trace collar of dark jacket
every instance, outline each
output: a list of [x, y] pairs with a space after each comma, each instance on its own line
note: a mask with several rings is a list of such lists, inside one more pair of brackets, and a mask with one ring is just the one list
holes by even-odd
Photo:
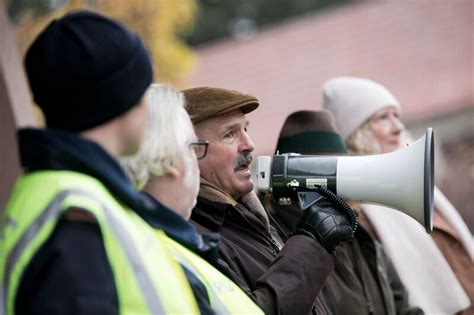
[[62, 170], [73, 171], [88, 175], [97, 179], [108, 188], [112, 195], [129, 207], [137, 211], [137, 208], [141, 210], [147, 206], [141, 196], [132, 186], [118, 162], [96, 143], [70, 132], [54, 129], [21, 129], [18, 134], [19, 138], [19, 146], [22, 165], [26, 172], [45, 170]]
[[203, 239], [192, 225], [183, 219], [176, 213], [148, 195], [137, 192], [127, 178], [119, 163], [97, 144], [70, 132], [52, 129], [20, 129], [18, 135], [21, 161], [26, 172], [45, 170], [64, 170], [73, 171], [89, 175], [101, 181], [109, 190], [113, 196], [134, 211], [153, 227], [164, 231], [170, 237], [197, 253], [217, 258], [217, 249], [218, 235], [207, 236]]
[[227, 193], [223, 190], [201, 177], [200, 180], [200, 187], [199, 196], [210, 201], [217, 203], [227, 204], [233, 206], [237, 205], [237, 201]]
[[198, 197], [196, 206], [192, 212], [191, 219], [199, 223], [204, 225], [212, 231], [218, 232], [219, 228], [223, 225], [230, 210], [231, 210], [232, 206], [228, 204], [219, 203], [211, 201], [201, 197]]
[[241, 198], [237, 201], [234, 199], [224, 191], [201, 177], [201, 183], [198, 201], [202, 203], [212, 204], [213, 211], [199, 214], [220, 227], [224, 222], [228, 211], [232, 208], [238, 209], [240, 211], [242, 207], [238, 207], [238, 203], [245, 206], [244, 208], [253, 213], [263, 224], [267, 232], [269, 233], [270, 227], [268, 214], [261, 203], [256, 194], [252, 192]]
[[212, 264], [217, 264], [218, 250], [219, 234], [211, 233], [203, 236], [198, 233], [194, 225], [185, 220], [175, 212], [165, 206], [148, 194], [144, 193], [144, 197], [149, 199], [150, 202], [155, 204], [153, 208], [160, 209], [154, 213], [154, 228], [163, 230], [168, 236], [199, 255]]

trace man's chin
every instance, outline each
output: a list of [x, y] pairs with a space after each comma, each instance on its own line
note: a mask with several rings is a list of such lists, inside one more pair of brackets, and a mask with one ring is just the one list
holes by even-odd
[[251, 180], [247, 180], [247, 181], [239, 183], [238, 187], [235, 188], [237, 188], [236, 191], [239, 197], [241, 197], [246, 195], [252, 191], [254, 186], [252, 181]]
[[245, 187], [242, 190], [242, 195], [245, 195], [249, 193], [253, 190], [254, 186], [253, 182], [250, 180], [249, 180]]

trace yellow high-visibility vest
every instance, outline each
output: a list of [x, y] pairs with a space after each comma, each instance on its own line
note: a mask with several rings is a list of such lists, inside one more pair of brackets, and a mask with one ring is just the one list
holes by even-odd
[[16, 183], [11, 197], [3, 213], [0, 229], [1, 234], [0, 241], [0, 314], [13, 315], [16, 294], [20, 283], [21, 276], [39, 248], [45, 243], [52, 234], [62, 214], [72, 208], [80, 208], [92, 215], [100, 227], [106, 254], [113, 273], [116, 287], [120, 314], [200, 314], [190, 286], [181, 267], [171, 254], [162, 240], [166, 238], [163, 232], [154, 230], [133, 211], [125, 207], [115, 199], [101, 182], [90, 176], [72, 171], [36, 171], [20, 177]]
[[217, 314], [265, 314], [245, 292], [240, 289], [237, 285], [215, 268], [203, 259], [177, 242], [167, 237], [160, 233], [159, 237], [168, 247], [174, 257], [183, 266], [193, 273], [205, 285], [210, 301], [210, 305], [212, 309]]

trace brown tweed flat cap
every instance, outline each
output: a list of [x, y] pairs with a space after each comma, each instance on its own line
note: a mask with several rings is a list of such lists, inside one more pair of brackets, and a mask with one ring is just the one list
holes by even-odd
[[239, 109], [245, 114], [249, 113], [256, 109], [259, 105], [258, 99], [253, 96], [241, 93], [237, 91], [211, 87], [197, 87], [182, 91], [186, 100], [186, 105], [185, 107], [194, 125], [195, 124], [207, 119], [222, 115], [234, 110]]

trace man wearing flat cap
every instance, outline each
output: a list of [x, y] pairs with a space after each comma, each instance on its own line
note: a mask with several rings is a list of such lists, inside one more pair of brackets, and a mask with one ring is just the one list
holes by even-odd
[[209, 140], [208, 154], [198, 162], [201, 174], [201, 184], [197, 204], [193, 211], [191, 219], [201, 233], [220, 232], [219, 253], [220, 259], [227, 264], [230, 270], [230, 275], [237, 284], [253, 298], [266, 314], [308, 314], [313, 313], [326, 314], [324, 307], [317, 297], [333, 266], [332, 252], [339, 243], [351, 237], [352, 233], [348, 220], [342, 214], [324, 209], [319, 214], [305, 213], [293, 233], [288, 239], [269, 214], [265, 210], [253, 191], [250, 168], [254, 145], [247, 132], [248, 122], [245, 115], [259, 107], [258, 100], [253, 96], [230, 90], [207, 87], [199, 87], [183, 91], [186, 99], [186, 108], [194, 125], [198, 138]]

